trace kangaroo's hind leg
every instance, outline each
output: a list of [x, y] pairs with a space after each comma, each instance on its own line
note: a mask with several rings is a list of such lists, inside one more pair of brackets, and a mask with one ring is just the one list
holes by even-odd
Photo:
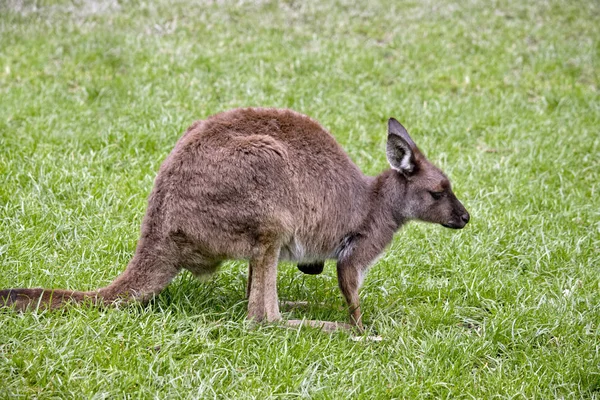
[[251, 288], [252, 284], [252, 265], [253, 264], [249, 263], [248, 268], [248, 272], [246, 290], [246, 299], [249, 299], [250, 295]]
[[268, 245], [261, 248], [254, 257], [250, 259], [249, 273], [250, 273], [249, 281], [248, 312], [248, 318], [257, 321], [265, 321], [269, 322], [281, 320], [278, 303], [277, 288], [277, 266], [279, 255], [279, 248], [273, 245]]
[[213, 260], [205, 258], [201, 256], [197, 256], [192, 258], [188, 257], [182, 265], [182, 267], [186, 269], [192, 273], [195, 277], [201, 279], [211, 275], [215, 273], [221, 264], [221, 260]]

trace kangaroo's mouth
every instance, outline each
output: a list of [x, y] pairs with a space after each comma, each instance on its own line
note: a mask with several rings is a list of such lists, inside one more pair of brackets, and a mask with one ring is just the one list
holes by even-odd
[[454, 229], [462, 229], [466, 226], [466, 222], [452, 222], [454, 221], [447, 223], [442, 223], [441, 225], [447, 228]]

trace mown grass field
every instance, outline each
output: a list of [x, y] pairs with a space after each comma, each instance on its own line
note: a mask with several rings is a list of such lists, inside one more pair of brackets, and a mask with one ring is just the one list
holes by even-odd
[[[158, 167], [187, 125], [214, 113], [238, 106], [288, 107], [312, 116], [329, 129], [366, 174], [375, 174], [387, 167], [384, 151], [386, 119], [394, 115], [408, 128], [418, 145], [451, 177], [457, 194], [471, 213], [472, 221], [462, 232], [414, 222], [401, 231], [385, 255], [372, 267], [361, 293], [365, 322], [383, 336], [382, 342], [354, 342], [347, 333], [329, 335], [314, 329], [289, 330], [272, 324], [253, 329], [245, 322], [245, 264], [230, 262], [209, 282], [199, 282], [184, 272], [151, 305], [117, 310], [77, 307], [58, 312], [0, 313], [0, 398], [306, 398], [325, 399], [446, 398], [575, 399], [600, 397], [600, 4], [596, 1], [367, 1], [231, 1], [1, 0], [0, 5], [0, 287], [50, 287], [89, 290], [105, 285], [121, 272], [133, 253], [146, 203]], [[302, 275], [292, 264], [279, 265], [279, 296], [285, 300], [310, 300], [307, 308], [285, 313], [284, 317], [345, 321], [347, 317], [332, 263], [320, 277]]]

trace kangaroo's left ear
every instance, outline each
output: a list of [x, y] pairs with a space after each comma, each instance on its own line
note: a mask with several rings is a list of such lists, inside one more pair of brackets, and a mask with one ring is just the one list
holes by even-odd
[[415, 170], [415, 154], [418, 150], [414, 142], [404, 127], [394, 118], [390, 118], [388, 122], [388, 135], [386, 151], [388, 162], [392, 168], [408, 176]]

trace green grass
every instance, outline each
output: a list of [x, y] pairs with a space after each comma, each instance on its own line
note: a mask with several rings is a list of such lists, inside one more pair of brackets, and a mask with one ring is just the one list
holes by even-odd
[[[63, 311], [18, 314], [0, 311], [0, 398], [420, 398], [509, 398], [513, 399], [600, 398], [600, 6], [597, 1], [368, 1], [230, 1], [4, 0], [0, 2], [0, 287], [46, 287], [92, 289], [108, 283], [123, 269], [134, 250], [147, 197], [159, 165], [188, 125], [213, 113], [239, 106], [286, 106], [315, 117], [332, 132], [364, 172], [374, 175], [385, 168], [385, 121], [392, 115], [405, 125], [422, 149], [451, 176], [456, 192], [471, 213], [472, 221], [463, 232], [414, 223], [399, 232], [390, 248], [370, 272], [361, 293], [365, 320], [385, 339], [381, 342], [353, 342], [346, 333], [330, 335], [311, 329], [291, 330], [266, 325], [252, 330], [245, 321], [245, 264], [229, 263], [210, 282], [199, 282], [185, 272], [150, 305], [117, 310], [76, 307]], [[279, 298], [310, 301], [310, 305], [285, 317], [344, 321], [347, 317], [332, 265], [319, 277], [303, 276], [293, 266], [282, 264], [279, 271]]]

